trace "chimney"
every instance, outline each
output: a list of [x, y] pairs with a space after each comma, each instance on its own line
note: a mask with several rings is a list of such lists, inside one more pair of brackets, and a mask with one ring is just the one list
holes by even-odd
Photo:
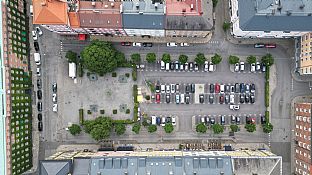
[[190, 7], [192, 11], [193, 9], [194, 11], [194, 5], [192, 3]]
[[114, 3], [111, 3], [111, 7], [114, 7]]
[[96, 5], [94, 0], [93, 2], [92, 0], [91, 5], [94, 6]]

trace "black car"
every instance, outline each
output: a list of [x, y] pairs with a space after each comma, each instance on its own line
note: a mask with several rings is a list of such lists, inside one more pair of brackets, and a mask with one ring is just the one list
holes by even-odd
[[40, 120], [40, 122], [38, 122], [38, 130], [41, 131], [43, 130], [43, 124]]
[[210, 93], [214, 93], [214, 84], [210, 84]]
[[209, 102], [211, 105], [214, 101], [214, 96], [215, 95], [211, 94], [209, 96]]
[[151, 43], [143, 43], [143, 47], [152, 47], [154, 45]]
[[199, 94], [199, 99], [200, 103], [204, 103], [204, 95], [202, 93], [200, 96]]
[[261, 118], [261, 123], [263, 126], [266, 122], [265, 116], [262, 115]]
[[192, 63], [191, 61], [189, 64], [189, 70], [192, 71], [193, 71], [194, 65], [193, 61]]
[[187, 85], [185, 87], [185, 93], [188, 93], [186, 94], [190, 93], [190, 87], [191, 86]]
[[37, 88], [40, 89], [42, 88], [41, 84], [42, 85], [41, 79], [39, 79], [41, 78], [37, 79]]
[[250, 102], [253, 104], [255, 101], [255, 97], [252, 93], [250, 97]]
[[38, 42], [34, 42], [34, 47], [36, 52], [40, 51], [39, 50], [39, 46]]
[[166, 117], [166, 123], [171, 123], [172, 122], [171, 117]]
[[166, 94], [166, 103], [170, 103], [170, 94]]
[[256, 84], [252, 84], [251, 83], [250, 88], [251, 93], [255, 93], [255, 88], [256, 90], [255, 85]]
[[224, 99], [224, 95], [220, 95], [219, 99], [219, 103], [222, 104], [223, 104], [225, 100]]
[[191, 84], [191, 93], [195, 93], [195, 84]]
[[160, 85], [156, 85], [155, 89], [156, 93], [159, 93], [160, 91]]
[[244, 94], [240, 94], [240, 103], [244, 103], [245, 99]]
[[225, 104], [231, 103], [230, 102], [230, 98], [229, 94], [226, 94], [225, 97]]
[[210, 118], [210, 123], [211, 125], [215, 124], [215, 118], [213, 117]]
[[174, 70], [175, 67], [174, 62], [170, 62], [170, 70]]
[[38, 113], [38, 117], [37, 115], [39, 121], [42, 121], [42, 114], [40, 113]]
[[52, 89], [53, 93], [56, 93], [57, 91], [57, 84], [55, 83], [52, 84]]
[[225, 116], [223, 115], [221, 116], [220, 117], [220, 121], [221, 125], [225, 125]]
[[42, 110], [42, 102], [38, 102], [37, 104], [37, 108], [40, 113]]
[[244, 93], [245, 91], [245, 87], [244, 83], [241, 83], [240, 86], [240, 93]]
[[37, 96], [40, 101], [42, 98], [42, 91], [40, 90], [37, 91]]
[[246, 93], [245, 96], [245, 103], [249, 103], [250, 99], [250, 94]]
[[237, 82], [235, 85], [235, 93], [239, 93], [240, 91], [240, 86]]
[[185, 103], [188, 104], [190, 103], [190, 96], [191, 95], [187, 94], [185, 96]]

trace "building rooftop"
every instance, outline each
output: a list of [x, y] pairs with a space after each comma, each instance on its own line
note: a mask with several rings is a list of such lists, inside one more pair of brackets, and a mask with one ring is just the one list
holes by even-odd
[[201, 15], [202, 11], [202, 7], [201, 6], [202, 0], [187, 0], [183, 1], [177, 0], [169, 0], [167, 1], [166, 2], [166, 15]]
[[250, 31], [311, 31], [312, 25], [312, 4], [310, 0], [238, 0], [239, 23], [241, 30]]
[[163, 15], [156, 15], [146, 14], [142, 15], [136, 14], [122, 14], [123, 26], [124, 28], [139, 29], [164, 29], [165, 16]]
[[123, 6], [122, 11], [122, 13], [127, 14], [138, 14], [140, 13], [152, 15], [152, 14], [155, 15], [159, 14], [160, 15], [164, 15], [164, 4], [163, 6], [162, 2], [155, 2], [151, 0], [140, 1], [138, 0], [135, 0], [131, 1], [123, 1], [122, 6]]
[[61, 25], [66, 24], [68, 23], [67, 4], [68, 3], [57, 0], [33, 0], [33, 24], [57, 24]]

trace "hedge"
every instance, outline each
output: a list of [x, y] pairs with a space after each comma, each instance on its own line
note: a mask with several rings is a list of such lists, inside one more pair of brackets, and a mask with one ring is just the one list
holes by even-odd
[[269, 87], [269, 83], [267, 80], [265, 83], [265, 107], [269, 107], [270, 101], [270, 96]]
[[135, 103], [139, 102], [137, 100], [138, 92], [138, 88], [137, 90], [138, 86], [137, 85], [133, 85], [133, 97], [134, 103]]
[[265, 111], [265, 118], [267, 124], [269, 121], [269, 111]]
[[79, 63], [78, 66], [77, 73], [79, 77], [83, 77], [84, 72], [83, 69], [82, 65]]
[[265, 77], [266, 81], [269, 81], [270, 75], [270, 67], [268, 66], [265, 73]]
[[113, 124], [131, 124], [135, 123], [135, 122], [129, 119], [125, 119], [127, 120], [113, 120]]
[[83, 109], [79, 109], [79, 121], [81, 125], [83, 124], [84, 120], [84, 116]]
[[138, 108], [139, 104], [138, 103], [134, 103], [133, 114], [133, 120], [136, 122], [138, 119]]
[[134, 66], [133, 65], [132, 76], [133, 81], [136, 81], [137, 79], [137, 68]]

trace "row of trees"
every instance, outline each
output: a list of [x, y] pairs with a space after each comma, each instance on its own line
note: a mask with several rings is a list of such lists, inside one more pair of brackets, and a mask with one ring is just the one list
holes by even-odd
[[[224, 126], [223, 126], [219, 124], [213, 124], [211, 127], [212, 130], [214, 134], [219, 134], [224, 132]], [[204, 123], [200, 123], [196, 125], [196, 132], [201, 133], [206, 133], [208, 129], [208, 128]], [[254, 124], [246, 124], [245, 127], [246, 131], [251, 132], [257, 131], [256, 130], [256, 125]], [[232, 124], [234, 125], [230, 125], [230, 128], [232, 132], [238, 132], [239, 128], [239, 127], [240, 126]]]
[[[264, 55], [261, 59], [261, 63], [263, 63], [268, 66], [270, 66], [274, 64], [274, 59], [272, 55], [271, 54], [268, 54]], [[234, 55], [230, 55], [228, 58], [229, 64], [235, 64], [240, 62], [240, 58]], [[256, 56], [252, 55], [251, 55], [246, 58], [246, 62], [250, 64], [258, 62], [257, 61], [257, 60]]]

